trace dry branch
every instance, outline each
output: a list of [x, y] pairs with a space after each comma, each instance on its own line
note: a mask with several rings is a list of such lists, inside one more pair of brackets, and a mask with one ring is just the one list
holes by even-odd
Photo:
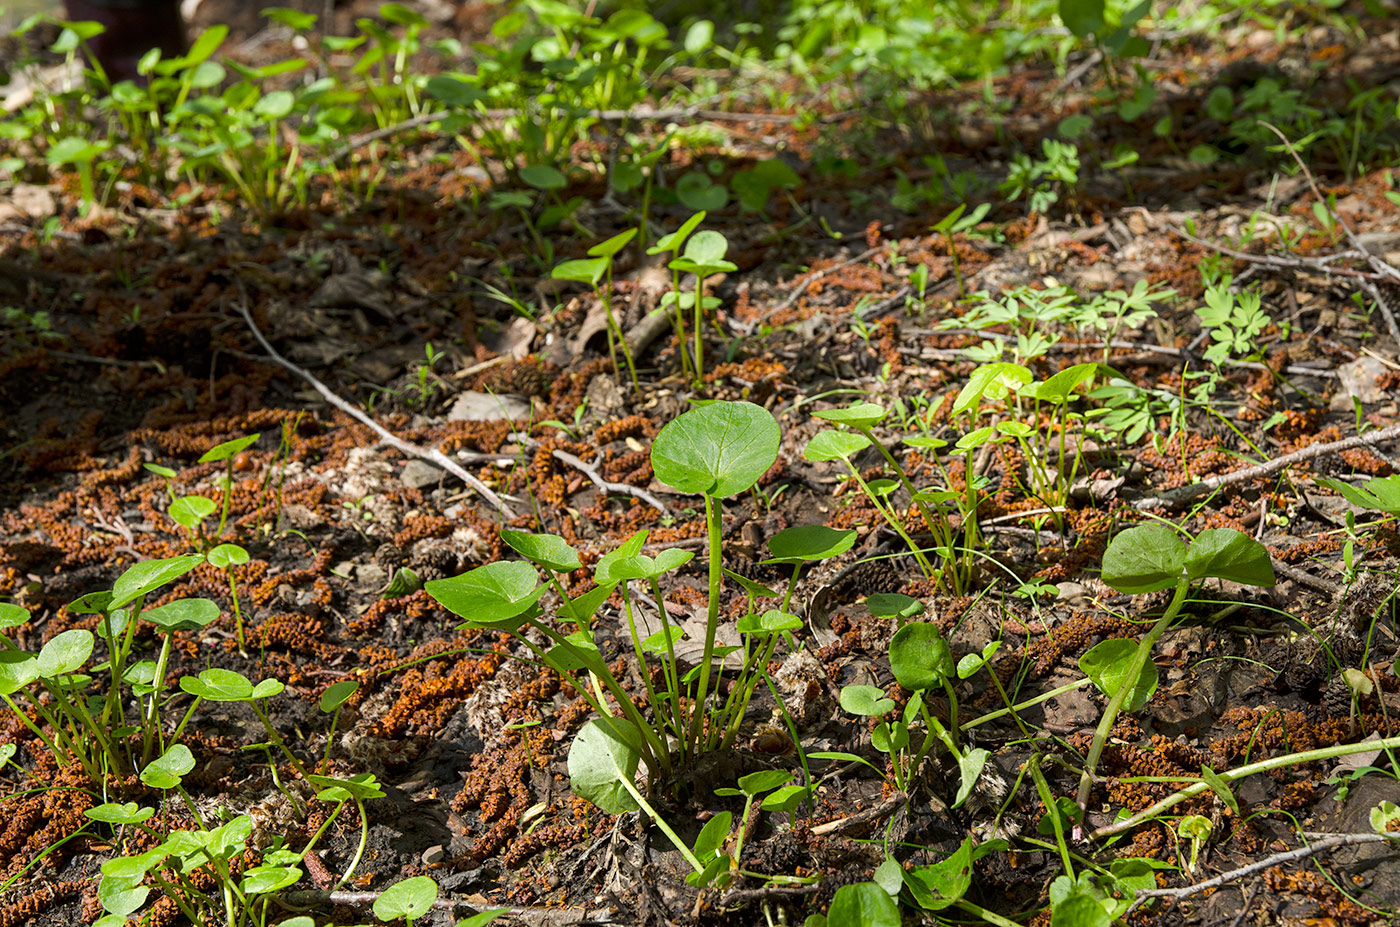
[[384, 442], [408, 455], [430, 461], [455, 476], [474, 490], [507, 518], [514, 518], [514, 513], [504, 501], [478, 478], [467, 471], [446, 455], [434, 448], [424, 448], [401, 439], [384, 428], [363, 412], [338, 396], [312, 374], [285, 358], [273, 348], [257, 326], [245, 301], [238, 303], [236, 307], [263, 348], [274, 361], [309, 382], [330, 404], [372, 429]]

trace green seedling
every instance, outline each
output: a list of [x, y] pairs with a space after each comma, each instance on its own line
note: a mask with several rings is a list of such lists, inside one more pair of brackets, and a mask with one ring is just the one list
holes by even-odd
[[134, 664], [126, 674], [136, 696], [146, 694], [148, 699], [142, 734], [142, 763], [148, 762], [154, 748], [164, 751], [165, 745], [160, 715], [161, 695], [175, 631], [196, 631], [217, 619], [220, 612], [216, 603], [206, 598], [179, 599], [144, 612], [141, 617], [155, 625], [161, 638], [161, 649], [154, 665], [144, 661]]
[[335, 733], [341, 711], [346, 701], [358, 691], [359, 683], [353, 680], [343, 680], [329, 686], [319, 700], [319, 708], [322, 713], [331, 714], [331, 723], [327, 738], [326, 750], [322, 760], [322, 766], [327, 765], [334, 742]]
[[346, 871], [336, 883], [337, 887], [345, 885], [352, 877], [368, 844], [369, 834], [368, 818], [364, 804], [365, 800], [382, 797], [386, 795], [380, 788], [375, 776], [370, 773], [362, 773], [343, 779], [311, 774], [307, 780], [318, 789], [316, 797], [321, 801], [335, 803], [335, 808], [308, 842], [306, 849], [300, 855], [310, 852], [348, 802], [353, 801], [356, 805], [361, 826], [360, 839], [357, 849]]
[[225, 543], [212, 548], [207, 555], [207, 562], [215, 568], [223, 570], [229, 582], [232, 605], [236, 623], [236, 638], [241, 652], [246, 647], [245, 630], [235, 581], [233, 575], [233, 567], [245, 564], [249, 561], [249, 554], [242, 546]]
[[1094, 781], [1094, 772], [1119, 712], [1139, 710], [1157, 689], [1158, 676], [1150, 655], [1156, 642], [1176, 618], [1185, 603], [1191, 583], [1213, 576], [1244, 585], [1267, 587], [1276, 583], [1268, 551], [1257, 541], [1234, 529], [1206, 529], [1188, 546], [1167, 526], [1155, 524], [1131, 528], [1114, 537], [1103, 558], [1102, 581], [1123, 593], [1140, 594], [1173, 589], [1172, 599], [1163, 613], [1138, 642], [1112, 638], [1095, 645], [1081, 659], [1081, 667], [1109, 699], [1090, 746], [1077, 797], [1078, 808], [1085, 809]]
[[[705, 865], [704, 871], [687, 875], [686, 880], [692, 885], [703, 889], [711, 884], [723, 889], [738, 875], [756, 878], [770, 884], [802, 884], [811, 882], [810, 878], [806, 879], [749, 872], [741, 868], [742, 854], [746, 834], [751, 828], [746, 824], [731, 835], [732, 813], [724, 810], [708, 821], [698, 835], [693, 850], [694, 856]], [[743, 797], [746, 803], [738, 821], [749, 822], [756, 799], [770, 792], [760, 803], [761, 810], [790, 811], [806, 797], [809, 791], [806, 787], [790, 783], [793, 773], [783, 770], [769, 770], [749, 774], [738, 779], [738, 788], [719, 788], [713, 793], [719, 797]], [[732, 835], [733, 851], [725, 850]]]
[[922, 602], [909, 596], [897, 593], [874, 593], [865, 600], [866, 607], [872, 616], [895, 619], [898, 628], [903, 626], [906, 621], [916, 618], [924, 612], [925, 607]]
[[[667, 265], [675, 272], [693, 273], [697, 279], [688, 304], [693, 309], [694, 359], [695, 366], [693, 384], [696, 389], [701, 388], [704, 371], [703, 345], [704, 341], [704, 310], [711, 307], [704, 288], [705, 277], [720, 273], [729, 273], [738, 270], [737, 266], [724, 258], [729, 245], [727, 239], [719, 232], [706, 230], [695, 234], [685, 241], [682, 254]], [[678, 311], [682, 304], [679, 289], [675, 290]]]
[[1189, 840], [1189, 856], [1185, 862], [1184, 868], [1188, 872], [1194, 874], [1196, 870], [1200, 849], [1209, 838], [1213, 828], [1209, 818], [1199, 815], [1187, 815], [1181, 819], [1178, 829], [1180, 836]]
[[[982, 203], [964, 217], [968, 205], [964, 203], [959, 205], [950, 213], [931, 227], [931, 231], [941, 234], [946, 238], [949, 255], [952, 261], [959, 297], [963, 298], [965, 294], [955, 236], [976, 227], [990, 211], [990, 203]], [[920, 299], [923, 297], [923, 284], [920, 284]], [[925, 268], [925, 282], [927, 271], [926, 265], [919, 265]]]
[[[911, 622], [900, 628], [892, 638], [889, 653], [891, 667], [899, 684], [914, 693], [901, 713], [892, 720], [881, 720], [872, 731], [872, 744], [877, 750], [890, 756], [893, 783], [898, 790], [908, 792], [915, 774], [936, 743], [942, 743], [959, 766], [961, 781], [952, 807], [960, 806], [970, 794], [990, 754], [984, 749], [962, 749], [957, 742], [958, 704], [955, 683], [959, 677], [951, 651], [935, 624], [925, 622]], [[857, 685], [844, 687], [839, 697], [843, 708], [852, 713], [870, 717], [880, 717], [894, 710], [895, 704], [877, 687]], [[949, 725], [945, 726], [928, 711], [924, 691], [940, 686], [949, 701]], [[914, 746], [916, 721], [924, 721], [925, 733], [921, 743]], [[811, 756], [846, 759], [849, 755], [826, 753]]]
[[[667, 264], [672, 273], [672, 289], [663, 298], [661, 311], [668, 307], [674, 309], [673, 321], [684, 377], [694, 380], [695, 374], [687, 345], [684, 309], [681, 298], [680, 270], [674, 258]], [[673, 254], [677, 259], [686, 240], [705, 218], [706, 211], [698, 211], [684, 222], [679, 229], [662, 237], [651, 247], [647, 249], [647, 255]]]
[[1400, 515], [1400, 476], [1367, 479], [1364, 483], [1354, 485], [1329, 477], [1317, 477], [1316, 482], [1340, 494], [1349, 502], [1361, 508], [1383, 512], [1390, 516]]
[[233, 473], [234, 457], [255, 443], [260, 437], [260, 432], [250, 435], [218, 444], [203, 454], [199, 459], [199, 463], [225, 461], [226, 469], [223, 484], [223, 499], [218, 527], [215, 532], [215, 537], [222, 536], [227, 520], [233, 484]]
[[202, 701], [247, 703], [262, 723], [268, 735], [269, 742], [279, 749], [302, 778], [307, 778], [308, 773], [301, 761], [293, 754], [270, 720], [262, 701], [281, 693], [286, 687], [277, 679], [265, 679], [254, 685], [243, 675], [234, 671], [218, 668], [202, 670], [197, 676], [183, 676], [180, 681], [180, 689], [196, 697], [170, 739], [176, 742]]
[[620, 347], [626, 362], [634, 389], [639, 389], [635, 366], [630, 348], [613, 312], [612, 303], [613, 286], [612, 281], [613, 259], [638, 233], [634, 227], [588, 249], [589, 259], [567, 261], [555, 267], [551, 273], [552, 278], [588, 283], [605, 309], [610, 354], [616, 372], [617, 368], [617, 352]]

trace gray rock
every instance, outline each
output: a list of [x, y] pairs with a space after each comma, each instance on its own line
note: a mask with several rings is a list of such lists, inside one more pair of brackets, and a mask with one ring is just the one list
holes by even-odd
[[492, 394], [473, 391], [468, 391], [459, 395], [447, 417], [447, 421], [492, 421], [505, 420], [516, 421], [530, 418], [531, 404], [525, 397], [511, 394]]
[[[1355, 397], [1365, 404], [1378, 402], [1385, 398], [1385, 392], [1376, 386], [1377, 378], [1388, 370], [1387, 366], [1379, 359], [1368, 355], [1364, 355], [1353, 362], [1337, 366], [1337, 372], [1341, 387], [1340, 394]], [[1349, 400], [1344, 407], [1350, 408]]]
[[423, 489], [436, 486], [444, 475], [444, 471], [425, 461], [416, 459], [408, 461], [399, 477], [406, 487], [414, 489]]

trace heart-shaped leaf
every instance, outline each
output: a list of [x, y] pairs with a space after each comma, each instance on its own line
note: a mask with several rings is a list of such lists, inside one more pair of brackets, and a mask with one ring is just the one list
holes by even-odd
[[401, 881], [389, 886], [375, 900], [372, 907], [375, 916], [382, 921], [391, 921], [401, 918], [415, 920], [422, 917], [431, 911], [438, 894], [437, 884], [428, 876], [416, 876]]
[[204, 699], [217, 702], [230, 702], [245, 701], [252, 698], [254, 689], [252, 683], [243, 675], [235, 671], [218, 668], [210, 668], [200, 672], [197, 677], [186, 676], [181, 678], [179, 685], [183, 691]]
[[328, 687], [322, 694], [319, 701], [319, 708], [324, 714], [333, 712], [358, 690], [359, 684], [353, 680], [341, 680]]
[[623, 249], [637, 234], [639, 230], [634, 227], [616, 235], [588, 249], [588, 254], [593, 257], [611, 258]]
[[550, 276], [555, 279], [586, 283], [595, 288], [606, 272], [609, 263], [607, 258], [591, 258], [566, 261], [554, 267]]
[[122, 825], [139, 823], [148, 819], [155, 813], [153, 808], [140, 806], [134, 802], [125, 803], [107, 803], [85, 810], [85, 815], [93, 820], [106, 823]]
[[433, 598], [451, 612], [465, 619], [469, 627], [481, 627], [505, 623], [522, 615], [533, 606], [548, 587], [539, 585], [537, 569], [526, 561], [498, 561], [474, 569], [457, 577], [426, 582], [425, 588]]
[[749, 489], [776, 462], [780, 438], [779, 426], [771, 413], [752, 403], [718, 401], [684, 413], [664, 426], [652, 444], [651, 459], [655, 475], [662, 482], [681, 492], [711, 495], [718, 498], [727, 498]]
[[1184, 564], [1188, 574], [1193, 580], [1213, 576], [1242, 584], [1263, 587], [1273, 586], [1276, 581], [1269, 553], [1261, 543], [1236, 529], [1224, 528], [1213, 528], [1202, 531], [1187, 548]]
[[975, 409], [984, 397], [995, 401], [1004, 399], [1011, 393], [1032, 382], [1033, 374], [1029, 369], [1021, 365], [1007, 362], [996, 362], [982, 365], [976, 368], [954, 402], [952, 414], [957, 415], [969, 409]]
[[0, 630], [6, 630], [10, 628], [21, 626], [29, 621], [30, 613], [28, 609], [9, 603], [0, 603]]
[[204, 556], [195, 554], [137, 563], [121, 575], [113, 586], [112, 597], [105, 607], [109, 610], [119, 608], [185, 574], [204, 561]]
[[878, 716], [894, 709], [896, 703], [886, 696], [883, 690], [875, 686], [867, 685], [847, 685], [840, 690], [839, 701], [842, 708], [850, 713], [865, 716]]
[[38, 656], [37, 666], [40, 676], [45, 679], [49, 679], [73, 672], [81, 667], [91, 655], [94, 645], [94, 635], [87, 630], [75, 629], [60, 633], [45, 643]]
[[213, 500], [203, 496], [191, 495], [178, 498], [169, 505], [168, 513], [175, 522], [188, 529], [192, 529], [217, 509], [217, 505]]
[[551, 534], [534, 534], [502, 528], [499, 532], [501, 539], [510, 547], [518, 553], [540, 566], [557, 573], [569, 573], [582, 567], [577, 551], [562, 538]]
[[1186, 547], [1173, 529], [1157, 524], [1134, 527], [1120, 533], [1113, 538], [1103, 558], [1101, 575], [1104, 582], [1123, 593], [1138, 594], [1156, 591], [1172, 587], [1181, 579], [1186, 560]]
[[954, 853], [938, 863], [919, 867], [906, 875], [905, 883], [915, 882], [926, 891], [927, 895], [915, 894], [921, 905], [928, 910], [940, 910], [954, 904], [965, 895], [971, 884], [973, 860], [972, 856], [973, 838], [968, 836]]
[[817, 433], [804, 448], [803, 455], [808, 461], [822, 462], [840, 459], [847, 460], [854, 454], [859, 452], [870, 446], [870, 440], [862, 434], [832, 430]]
[[622, 781], [633, 783], [639, 760], [635, 730], [629, 730], [630, 722], [616, 718], [600, 718], [588, 722], [577, 735], [570, 749], [567, 762], [571, 788], [575, 794], [591, 802], [608, 814], [619, 814], [638, 809], [638, 805]]
[[217, 619], [220, 613], [219, 606], [211, 600], [203, 598], [188, 598], [174, 601], [142, 613], [142, 617], [154, 624], [162, 631], [167, 632], [195, 630], [204, 626]]
[[256, 894], [274, 892], [293, 885], [302, 878], [303, 873], [301, 869], [294, 867], [282, 867], [262, 865], [248, 869], [244, 873], [239, 887], [246, 894]]
[[227, 569], [232, 566], [246, 564], [250, 558], [247, 550], [237, 544], [225, 543], [216, 546], [208, 552], [207, 558], [209, 563], [219, 569]]
[[194, 757], [188, 747], [182, 744], [175, 744], [168, 748], [163, 755], [146, 766], [140, 774], [141, 781], [150, 787], [163, 790], [172, 788], [179, 784], [184, 775], [192, 771], [195, 765]]
[[953, 677], [956, 672], [956, 665], [949, 646], [935, 624], [927, 622], [910, 622], [895, 632], [890, 645], [890, 664], [896, 679], [903, 687], [912, 691], [924, 690], [941, 684], [941, 680]]
[[[1112, 638], [1101, 642], [1090, 649], [1079, 660], [1080, 668], [1101, 692], [1111, 697], [1124, 685], [1139, 643], [1128, 639]], [[1123, 703], [1122, 710], [1131, 712], [1140, 709], [1155, 692], [1158, 684], [1158, 677], [1156, 665], [1149, 660], [1143, 666], [1136, 682]]]

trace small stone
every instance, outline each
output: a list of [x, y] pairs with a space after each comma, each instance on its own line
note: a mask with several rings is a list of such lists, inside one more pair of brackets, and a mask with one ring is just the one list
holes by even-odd
[[421, 858], [424, 865], [435, 865], [442, 862], [446, 856], [445, 848], [439, 844], [428, 847], [423, 852]]
[[509, 394], [494, 394], [472, 391], [467, 391], [459, 395], [447, 417], [447, 421], [473, 421], [524, 420], [530, 418], [531, 404], [525, 397]]
[[1366, 355], [1350, 363], [1337, 366], [1337, 374], [1342, 388], [1340, 392], [1353, 397], [1366, 404], [1378, 402], [1385, 398], [1385, 392], [1376, 386], [1378, 377], [1387, 372], [1387, 366], [1378, 358]]
[[436, 486], [443, 477], [444, 471], [425, 461], [416, 459], [408, 461], [400, 475], [400, 479], [405, 486], [412, 489], [424, 489]]
[[390, 574], [385, 568], [376, 563], [362, 563], [355, 566], [355, 577], [357, 582], [366, 588], [381, 589], [388, 583]]

